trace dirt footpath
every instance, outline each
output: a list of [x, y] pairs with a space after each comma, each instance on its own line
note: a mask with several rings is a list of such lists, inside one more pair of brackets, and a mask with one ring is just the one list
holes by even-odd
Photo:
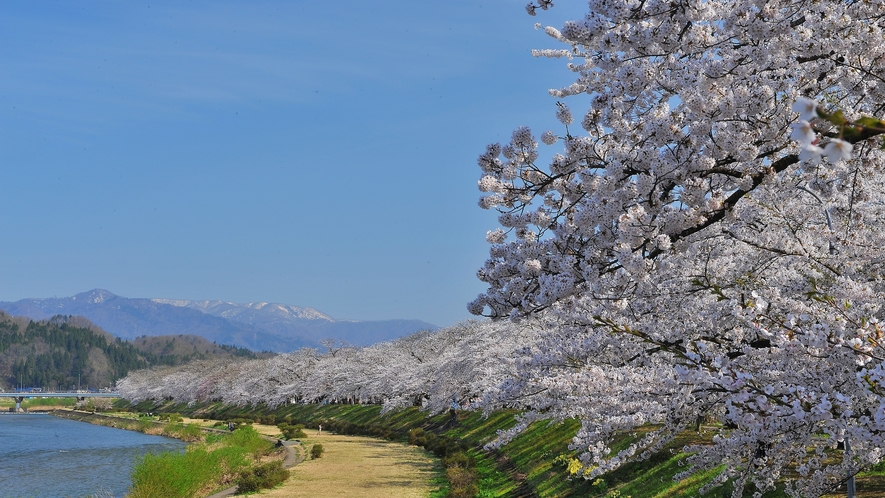
[[416, 498], [425, 498], [434, 489], [430, 482], [434, 475], [434, 461], [419, 448], [372, 438], [326, 434], [317, 435], [309, 431], [310, 437], [303, 441], [303, 447], [308, 453], [313, 444], [321, 443], [325, 450], [321, 458], [313, 460], [306, 460], [290, 469], [292, 476], [282, 487], [254, 495], [264, 497], [305, 497]]

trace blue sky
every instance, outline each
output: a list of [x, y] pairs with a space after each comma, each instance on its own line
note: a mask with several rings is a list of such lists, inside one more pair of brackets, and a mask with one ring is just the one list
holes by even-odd
[[583, 2], [528, 17], [521, 1], [393, 1], [309, 2], [0, 2], [0, 210], [0, 300], [69, 295], [100, 287], [124, 296], [273, 302], [313, 307], [340, 319], [415, 318], [446, 326], [468, 317], [465, 304], [484, 289], [474, 274], [487, 257], [486, 230], [496, 227], [494, 216], [478, 207], [476, 158], [488, 142], [506, 141], [515, 127], [529, 124], [537, 134], [555, 126], [555, 101], [545, 90], [571, 82], [564, 62], [532, 58], [530, 49], [558, 46], [533, 24], [537, 22], [556, 25], [578, 12]]

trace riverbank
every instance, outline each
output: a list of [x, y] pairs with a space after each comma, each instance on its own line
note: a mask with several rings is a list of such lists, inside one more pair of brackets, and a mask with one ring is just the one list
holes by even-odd
[[[328, 431], [317, 433], [311, 429], [308, 437], [300, 441], [282, 441], [280, 448], [286, 452], [281, 467], [288, 470], [297, 465], [290, 478], [277, 488], [260, 492], [257, 496], [284, 497], [311, 497], [328, 495], [333, 489], [335, 495], [371, 498], [386, 498], [391, 496], [415, 498], [432, 496], [434, 491], [439, 489], [441, 470], [439, 461], [418, 447], [374, 438], [333, 434]], [[99, 425], [124, 429], [161, 433], [168, 424], [132, 415], [95, 413], [69, 410], [58, 410], [54, 414], [63, 418]], [[228, 431], [213, 428], [219, 421], [211, 419], [184, 417], [181, 422], [186, 426], [199, 426], [201, 430], [211, 433], [227, 433]], [[255, 423], [250, 426], [270, 441], [276, 441], [281, 432], [276, 426]], [[322, 444], [326, 450], [321, 458], [305, 459], [307, 452], [315, 444]], [[234, 495], [238, 488], [231, 486], [207, 497], [222, 498]]]
[[[251, 468], [276, 463], [281, 468], [286, 469], [302, 461], [304, 453], [297, 442], [283, 442], [273, 436], [269, 426], [262, 426], [259, 431], [250, 426], [243, 427], [249, 434], [212, 427], [218, 421], [202, 420], [198, 421], [165, 422], [147, 417], [136, 417], [126, 414], [106, 414], [69, 410], [51, 411], [56, 417], [108, 427], [170, 437], [197, 444], [197, 448], [184, 454], [157, 455], [143, 460], [133, 471], [133, 490], [130, 495], [150, 497], [155, 496], [174, 497], [209, 496], [216, 498], [233, 495], [238, 489], [236, 482]], [[263, 444], [257, 445], [256, 438]]]
[[106, 498], [112, 496], [123, 497], [131, 487], [131, 470], [145, 453], [182, 452], [186, 443], [179, 440], [148, 435], [133, 431], [120, 430], [95, 424], [88, 424], [43, 413], [30, 413], [0, 417], [0, 439], [3, 443], [3, 449], [0, 453], [0, 496], [36, 496], [48, 498], [81, 497]]
[[215, 430], [191, 425], [169, 423], [144, 417], [132, 418], [94, 412], [89, 412], [70, 409], [57, 409], [46, 413], [62, 418], [120, 429], [129, 430], [151, 435], [159, 435], [181, 440], [187, 442], [196, 442], [204, 439], [202, 432], [208, 432], [227, 433], [228, 431]]

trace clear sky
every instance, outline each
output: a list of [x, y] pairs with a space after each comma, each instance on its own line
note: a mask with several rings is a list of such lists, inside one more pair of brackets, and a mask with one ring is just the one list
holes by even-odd
[[464, 305], [485, 288], [474, 275], [487, 257], [486, 230], [496, 227], [494, 215], [477, 207], [478, 156], [489, 142], [506, 141], [515, 126], [531, 125], [536, 135], [555, 126], [555, 102], [546, 89], [572, 82], [565, 62], [532, 58], [531, 48], [561, 47], [532, 25], [536, 22], [558, 26], [586, 4], [579, 1], [532, 18], [524, 12], [525, 1], [220, 1], [176, 1], [0, 2], [0, 285], [0, 300], [68, 296], [99, 287], [123, 296], [273, 302], [312, 307], [341, 319], [419, 318], [445, 327], [469, 316]]

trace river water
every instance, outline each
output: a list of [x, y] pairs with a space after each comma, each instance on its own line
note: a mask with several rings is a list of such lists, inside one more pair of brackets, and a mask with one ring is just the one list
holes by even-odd
[[0, 498], [35, 497], [98, 497], [103, 498], [123, 496], [131, 485], [130, 474], [133, 462], [147, 452], [182, 451], [184, 443], [173, 439], [83, 423], [41, 414], [2, 414], [0, 418]]

